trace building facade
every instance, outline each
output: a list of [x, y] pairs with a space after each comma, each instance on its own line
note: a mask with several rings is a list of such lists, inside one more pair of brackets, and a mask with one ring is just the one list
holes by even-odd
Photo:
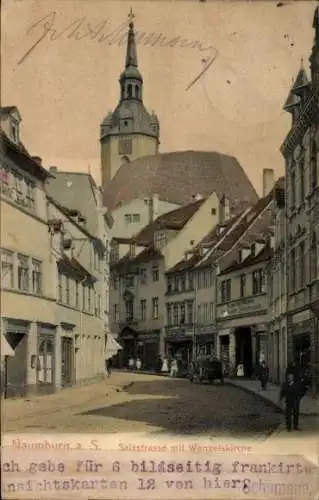
[[41, 158], [31, 157], [21, 142], [19, 126], [21, 118], [16, 107], [1, 108], [2, 129], [1, 168], [1, 305], [1, 328], [2, 342], [7, 342], [13, 351], [14, 356], [1, 356], [5, 396], [22, 396], [34, 392], [41, 394], [55, 391], [61, 388], [104, 375], [104, 369], [106, 336], [109, 332], [109, 262], [108, 241], [112, 218], [102, 204], [102, 194], [88, 175], [65, 174], [54, 169], [50, 172], [42, 167]]
[[319, 133], [318, 121], [319, 117], [318, 97], [319, 89], [319, 35], [318, 6], [315, 12], [313, 25], [314, 31], [314, 41], [310, 61], [311, 76], [309, 80], [303, 62], [288, 97], [284, 109], [291, 114], [292, 120], [291, 128], [281, 148], [282, 153], [285, 159], [286, 179], [286, 194], [285, 215], [286, 237], [287, 289], [287, 340], [288, 358], [298, 360], [304, 369], [309, 370], [314, 387], [319, 376], [318, 367], [318, 302], [319, 294], [318, 273], [319, 269], [318, 260], [318, 235], [319, 193], [318, 180], [319, 176], [318, 157]]
[[8, 396], [17, 396], [36, 391], [40, 385], [37, 359], [46, 351], [47, 377], [43, 385], [47, 391], [54, 391], [55, 374], [58, 370], [55, 361], [57, 354], [55, 304], [56, 293], [54, 276], [55, 266], [49, 254], [49, 243], [47, 209], [45, 186], [49, 174], [39, 163], [38, 158], [32, 158], [21, 144], [19, 136], [20, 115], [16, 107], [1, 108], [2, 129], [1, 142], [1, 260], [1, 333], [14, 350], [15, 355], [1, 360], [6, 363], [4, 377], [5, 388]]

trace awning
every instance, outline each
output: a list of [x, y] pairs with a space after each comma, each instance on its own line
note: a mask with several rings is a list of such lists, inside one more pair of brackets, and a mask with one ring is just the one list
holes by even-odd
[[117, 342], [111, 334], [107, 334], [107, 339], [105, 351], [105, 359], [109, 359], [116, 355], [119, 350], [123, 350], [122, 349], [121, 345]]
[[14, 350], [10, 345], [4, 335], [5, 334], [1, 334], [1, 357], [8, 356], [13, 356], [15, 355], [15, 351]]

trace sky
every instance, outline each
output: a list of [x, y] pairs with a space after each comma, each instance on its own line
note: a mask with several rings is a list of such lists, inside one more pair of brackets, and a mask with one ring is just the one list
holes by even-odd
[[2, 105], [16, 105], [22, 116], [21, 139], [31, 154], [42, 157], [44, 166], [57, 166], [60, 170], [89, 172], [100, 183], [100, 159], [99, 126], [106, 114], [114, 109], [119, 99], [119, 76], [124, 67], [125, 55], [125, 35], [129, 12], [132, 7], [137, 35], [138, 64], [144, 78], [144, 102], [149, 111], [154, 110], [159, 117], [161, 130], [160, 152], [187, 150], [217, 151], [235, 156], [239, 161], [260, 194], [261, 190], [262, 168], [274, 168], [277, 177], [284, 174], [284, 161], [279, 149], [290, 128], [290, 116], [282, 108], [294, 78], [299, 70], [302, 57], [307, 70], [313, 38], [312, 22], [316, 1], [291, 2], [280, 6], [271, 1], [240, 1], [144, 0], [128, 2], [124, 0], [2, 0]]

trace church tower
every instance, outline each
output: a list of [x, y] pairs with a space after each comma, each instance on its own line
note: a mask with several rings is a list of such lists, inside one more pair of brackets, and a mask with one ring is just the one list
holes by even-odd
[[100, 127], [101, 161], [101, 174], [102, 188], [105, 189], [122, 164], [147, 155], [153, 155], [158, 152], [159, 142], [159, 122], [157, 116], [148, 112], [143, 103], [143, 79], [138, 67], [136, 45], [133, 20], [134, 16], [131, 9], [129, 16], [129, 24], [125, 68], [120, 77], [120, 100], [114, 112], [107, 115]]
[[315, 11], [313, 23], [314, 35], [314, 39], [311, 56], [310, 57], [310, 63], [312, 82], [313, 86], [319, 91], [319, 7], [318, 5]]

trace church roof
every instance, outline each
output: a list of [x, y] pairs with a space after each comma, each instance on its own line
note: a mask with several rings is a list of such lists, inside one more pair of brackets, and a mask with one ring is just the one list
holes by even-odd
[[[102, 130], [104, 126], [107, 128], [105, 132], [101, 134], [101, 139], [106, 135], [108, 136], [113, 135], [124, 135], [137, 133], [147, 135], [154, 137], [158, 137], [159, 133], [158, 120], [156, 116], [149, 113], [145, 107], [142, 101], [136, 100], [126, 100], [120, 102], [113, 113], [107, 115], [102, 124]], [[122, 120], [128, 120], [125, 125]]]
[[309, 84], [310, 84], [308, 79], [307, 74], [302, 64], [300, 69], [297, 75], [296, 79], [292, 88], [292, 92], [298, 95], [299, 91], [309, 86]]
[[111, 210], [134, 199], [151, 196], [157, 194], [160, 200], [182, 205], [187, 204], [192, 200], [193, 196], [199, 194], [205, 197], [215, 191], [218, 196], [226, 195], [230, 202], [231, 206], [254, 205], [258, 199], [256, 192], [246, 174], [236, 158], [216, 152], [188, 151], [165, 153], [143, 157], [129, 163], [122, 165], [104, 191], [104, 204]]

